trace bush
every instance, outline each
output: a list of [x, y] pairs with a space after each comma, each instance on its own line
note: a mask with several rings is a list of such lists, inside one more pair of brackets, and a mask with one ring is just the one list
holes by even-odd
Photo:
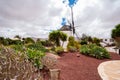
[[68, 40], [69, 41], [75, 41], [74, 37], [72, 36], [70, 36]]
[[56, 53], [59, 54], [63, 53], [64, 51], [63, 47], [56, 47], [55, 50]]
[[85, 55], [88, 55], [90, 51], [90, 50], [87, 45], [82, 45], [80, 48], [80, 52]]
[[100, 43], [100, 39], [99, 39], [95, 37], [93, 39], [93, 43], [97, 45], [97, 46], [101, 46]]
[[32, 80], [37, 79], [38, 79], [38, 77], [39, 77], [41, 76], [38, 74], [35, 75], [37, 76], [36, 78], [34, 77], [33, 76], [35, 71], [35, 67], [33, 66], [32, 65], [27, 59], [25, 54], [22, 53], [16, 54], [15, 53], [12, 49], [10, 49], [4, 48], [6, 49], [2, 49], [2, 51], [0, 53], [0, 80], [29, 80], [34, 79]]
[[0, 52], [2, 50], [2, 46], [0, 44]]
[[21, 45], [12, 45], [9, 47], [13, 49], [17, 52], [20, 52], [18, 51], [23, 52], [25, 51], [25, 46]]
[[81, 45], [80, 45], [78, 41], [74, 41], [74, 47], [78, 50], [79, 50]]
[[68, 40], [69, 40], [69, 41], [67, 45], [67, 50], [71, 52], [71, 51], [75, 51], [79, 50], [80, 46], [80, 44], [76, 41], [75, 41], [74, 37], [70, 36]]
[[23, 42], [26, 44], [31, 43], [35, 43], [35, 42], [32, 38], [28, 37], [27, 38], [23, 38]]
[[53, 46], [53, 43], [51, 41], [47, 40], [43, 41], [40, 41], [43, 46], [47, 46], [48, 47]]
[[37, 50], [44, 52], [47, 52], [49, 50], [45, 49], [44, 45], [43, 47], [41, 43], [32, 43], [34, 44], [30, 44], [26, 46], [27, 48]]
[[87, 41], [83, 40], [79, 43], [82, 45], [86, 45], [87, 43]]
[[108, 52], [107, 53], [106, 49], [98, 46], [94, 46], [96, 47], [91, 48], [91, 51], [90, 56], [96, 57], [97, 59], [110, 58], [110, 56]]
[[38, 50], [31, 49], [27, 49], [26, 53], [28, 57], [29, 61], [31, 61], [34, 65], [36, 67], [39, 69], [42, 69], [43, 67], [42, 62], [41, 64], [41, 60], [45, 55], [46, 54]]
[[22, 45], [23, 43], [23, 41], [19, 40], [12, 40], [10, 44], [10, 41], [9, 44], [14, 45]]
[[55, 51], [55, 47], [53, 47], [49, 50], [54, 51]]
[[67, 50], [68, 48], [68, 51], [72, 52], [76, 52], [77, 50], [78, 49], [74, 46], [68, 46]]
[[90, 44], [88, 45], [82, 45], [80, 49], [80, 51], [82, 54], [94, 57], [98, 59], [110, 58], [110, 55], [106, 49], [102, 47], [98, 46], [95, 44]]

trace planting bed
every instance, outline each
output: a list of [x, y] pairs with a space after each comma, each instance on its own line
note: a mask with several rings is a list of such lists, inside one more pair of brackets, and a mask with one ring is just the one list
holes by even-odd
[[58, 64], [57, 62], [56, 68], [57, 68], [61, 69], [60, 80], [101, 80], [101, 79], [98, 73], [97, 68], [99, 64], [105, 61], [114, 60], [120, 60], [120, 55], [119, 55], [115, 53], [110, 53], [110, 54], [112, 58], [110, 59], [105, 59], [101, 60], [90, 57], [88, 57], [84, 55], [80, 54], [80, 57], [77, 57], [77, 53], [65, 53], [61, 56], [62, 57], [58, 59]]

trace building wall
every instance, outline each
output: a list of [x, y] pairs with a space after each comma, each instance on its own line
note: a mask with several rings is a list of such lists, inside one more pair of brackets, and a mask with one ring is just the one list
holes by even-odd
[[106, 39], [101, 40], [105, 43], [109, 44], [114, 43], [114, 40], [110, 38]]
[[68, 37], [71, 36], [72, 36], [72, 31], [62, 31], [62, 32], [66, 33]]
[[[62, 32], [66, 33], [68, 37], [67, 40], [67, 41], [64, 42], [63, 48], [66, 49], [67, 49], [68, 40], [69, 37], [72, 36], [72, 32], [70, 31], [62, 31]], [[61, 46], [63, 44], [62, 40], [61, 42]]]

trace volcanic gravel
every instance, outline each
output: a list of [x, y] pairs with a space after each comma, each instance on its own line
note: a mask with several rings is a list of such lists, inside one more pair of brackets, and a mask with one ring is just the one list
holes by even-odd
[[105, 61], [114, 60], [120, 60], [120, 55], [119, 55], [115, 53], [110, 53], [111, 57], [111, 59], [104, 59], [102, 60], [96, 59], [92, 57], [90, 57], [80, 54], [80, 57], [77, 57], [78, 53], [65, 53], [61, 56], [62, 57], [58, 59], [58, 64], [57, 62], [56, 68], [57, 68], [61, 70], [60, 75], [60, 80], [101, 80], [101, 79], [98, 73], [97, 68], [99, 65], [101, 63]]

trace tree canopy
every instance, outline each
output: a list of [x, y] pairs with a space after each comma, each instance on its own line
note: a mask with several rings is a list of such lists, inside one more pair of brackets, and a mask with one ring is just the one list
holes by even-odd
[[64, 42], [65, 41], [67, 40], [67, 34], [64, 33], [58, 30], [50, 32], [49, 36], [49, 40], [54, 42], [56, 45], [56, 46], [60, 46], [60, 40]]
[[120, 37], [120, 24], [116, 25], [114, 29], [112, 31], [111, 37], [113, 38]]

